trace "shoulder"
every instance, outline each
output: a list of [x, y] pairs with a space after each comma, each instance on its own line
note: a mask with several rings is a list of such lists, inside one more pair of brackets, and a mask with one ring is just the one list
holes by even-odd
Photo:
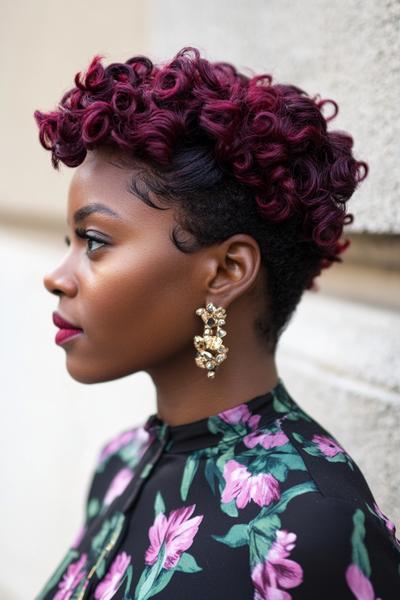
[[[248, 540], [251, 575], [257, 599], [272, 597], [290, 598], [289, 591], [298, 599], [322, 598], [327, 599], [382, 598], [389, 600], [400, 597], [400, 543], [395, 534], [395, 526], [380, 510], [362, 473], [347, 451], [331, 434], [297, 406], [268, 425], [251, 432], [243, 438], [244, 448], [232, 463], [232, 468], [246, 470], [247, 479], [251, 482], [249, 496], [254, 499], [252, 518], [248, 523], [246, 534]], [[229, 475], [228, 467], [226, 494], [231, 490]]]
[[259, 598], [275, 597], [271, 594], [281, 592], [283, 598], [292, 598], [287, 593], [294, 593], [293, 598], [302, 599], [322, 598], [329, 600], [362, 598], [394, 600], [400, 597], [400, 546], [391, 533], [387, 531], [379, 518], [356, 504], [336, 498], [326, 498], [316, 492], [299, 496], [282, 511], [278, 505], [275, 510], [261, 514], [250, 523], [249, 538], [251, 577]]
[[363, 473], [350, 453], [338, 439], [329, 431], [297, 405], [296, 410], [285, 415], [278, 422], [280, 427], [287, 437], [290, 444], [303, 461], [306, 469], [321, 493], [327, 497], [336, 497], [340, 499], [363, 503], [368, 501], [371, 505], [374, 501], [373, 494]]
[[[294, 412], [286, 413], [283, 418], [278, 418], [264, 431], [255, 432], [259, 436], [265, 435], [265, 439], [261, 441], [265, 456], [273, 457], [272, 470], [278, 466], [277, 479], [280, 474], [282, 494], [289, 494], [291, 507], [301, 511], [303, 504], [306, 511], [310, 511], [309, 502], [314, 510], [331, 511], [345, 513], [352, 510], [361, 509], [372, 523], [390, 539], [396, 550], [400, 550], [400, 541], [396, 538], [396, 526], [380, 509], [364, 475], [350, 454], [336, 438], [298, 406]], [[318, 494], [302, 493], [301, 486], [308, 482], [307, 491], [314, 491]], [[279, 474], [279, 463], [283, 460], [288, 467]], [[299, 489], [300, 493], [294, 495], [291, 490]]]

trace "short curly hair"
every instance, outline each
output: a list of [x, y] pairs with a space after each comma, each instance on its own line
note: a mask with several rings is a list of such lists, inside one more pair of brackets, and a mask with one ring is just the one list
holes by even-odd
[[[88, 150], [111, 147], [142, 165], [140, 178], [132, 179], [131, 191], [149, 205], [158, 208], [150, 199], [150, 191], [177, 207], [177, 224], [194, 236], [195, 244], [180, 241], [174, 232], [173, 241], [182, 252], [190, 252], [225, 239], [236, 233], [248, 233], [258, 242], [265, 279], [265, 311], [255, 319], [255, 328], [272, 354], [305, 289], [317, 290], [314, 280], [324, 268], [342, 260], [339, 255], [348, 247], [350, 240], [340, 240], [344, 225], [353, 222], [354, 216], [346, 211], [346, 203], [368, 172], [367, 163], [356, 160], [352, 154], [353, 140], [347, 132], [327, 130], [327, 123], [337, 115], [337, 102], [311, 97], [297, 86], [274, 83], [270, 74], [244, 75], [228, 62], [211, 62], [201, 56], [197, 47], [183, 47], [168, 63], [156, 65], [145, 55], [135, 56], [123, 63], [116, 62], [104, 67], [101, 62], [104, 57], [95, 55], [85, 73], [76, 73], [74, 87], [64, 94], [56, 110], [44, 113], [36, 109], [34, 116], [39, 128], [39, 139], [44, 148], [51, 151], [52, 165], [58, 170], [60, 161], [71, 168], [83, 163]], [[333, 108], [332, 114], [325, 117], [323, 107], [329, 103]]]

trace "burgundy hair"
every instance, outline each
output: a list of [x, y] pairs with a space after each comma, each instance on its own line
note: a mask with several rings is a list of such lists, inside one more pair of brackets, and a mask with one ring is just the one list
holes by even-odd
[[[367, 163], [354, 159], [352, 152], [353, 139], [347, 132], [329, 131], [326, 124], [336, 116], [338, 108], [334, 101], [311, 97], [296, 86], [274, 83], [269, 74], [246, 76], [227, 62], [211, 62], [201, 57], [197, 48], [184, 47], [170, 61], [157, 67], [147, 56], [136, 56], [123, 63], [114, 63], [104, 67], [99, 55], [94, 56], [86, 72], [75, 75], [75, 86], [64, 94], [56, 110], [45, 113], [38, 110], [34, 113], [42, 146], [51, 151], [52, 165], [58, 170], [60, 161], [71, 168], [84, 162], [87, 151], [106, 146], [118, 148], [122, 154], [139, 160], [149, 166], [142, 178], [148, 189], [182, 204], [186, 229], [194, 233], [200, 245], [206, 245], [240, 231], [248, 231], [258, 240], [268, 278], [269, 318], [257, 323], [275, 347], [277, 340], [305, 289], [317, 289], [314, 280], [322, 269], [342, 260], [339, 256], [349, 245], [350, 240], [340, 240], [344, 225], [353, 222], [354, 216], [346, 211], [346, 203], [368, 171]], [[136, 183], [131, 187], [134, 193], [156, 208]], [[333, 114], [324, 117], [324, 108], [328, 103], [333, 107]]]

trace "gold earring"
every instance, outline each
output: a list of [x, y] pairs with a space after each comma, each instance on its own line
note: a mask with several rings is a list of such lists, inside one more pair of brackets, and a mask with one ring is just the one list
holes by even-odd
[[[223, 345], [222, 338], [226, 335], [226, 331], [220, 327], [225, 324], [226, 310], [222, 307], [217, 307], [211, 302], [207, 304], [206, 308], [202, 307], [196, 309], [195, 314], [201, 317], [204, 323], [204, 329], [203, 336], [197, 335], [194, 338], [194, 345], [197, 351], [195, 359], [197, 366], [207, 369], [207, 374], [208, 378], [214, 379], [216, 371], [221, 363], [226, 359], [229, 348]], [[214, 328], [216, 328], [216, 332], [212, 333]]]

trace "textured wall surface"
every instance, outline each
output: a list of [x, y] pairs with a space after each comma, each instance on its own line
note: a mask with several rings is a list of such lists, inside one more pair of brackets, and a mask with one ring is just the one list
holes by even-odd
[[51, 0], [42, 0], [36, 3], [23, 0], [4, 0], [0, 5], [0, 69], [3, 82], [0, 97], [0, 125], [2, 136], [0, 152], [0, 221], [6, 212], [24, 218], [27, 222], [36, 215], [43, 221], [51, 221], [53, 217], [64, 220], [64, 202], [72, 170], [62, 165], [59, 172], [51, 167], [50, 154], [39, 145], [37, 128], [33, 116], [35, 110], [49, 111], [54, 109], [62, 95], [73, 86], [75, 74], [87, 67], [91, 58], [98, 53], [105, 56], [105, 63], [126, 59], [133, 54], [143, 52], [147, 35], [146, 6], [143, 0], [122, 0], [117, 8], [107, 0], [84, 3], [78, 0], [72, 0], [63, 5]]
[[400, 0], [349, 0], [338, 2], [325, 0], [255, 0], [245, 3], [239, 0], [222, 0], [213, 3], [194, 0], [150, 0], [149, 7], [151, 11], [150, 47], [155, 59], [163, 60], [185, 45], [197, 45], [210, 60], [227, 60], [242, 68], [249, 67], [261, 72], [271, 72], [279, 81], [294, 83], [312, 95], [319, 93], [323, 97], [336, 99], [341, 113], [331, 124], [332, 128], [347, 129], [354, 135], [356, 156], [370, 164], [369, 178], [351, 200], [349, 205], [356, 218], [349, 230], [380, 232], [400, 232], [400, 171], [398, 164], [400, 145], [400, 120], [398, 116], [398, 100], [400, 96]]
[[392, 516], [400, 531], [400, 504], [398, 500], [400, 485], [400, 473], [398, 467], [400, 452], [400, 382], [398, 365], [400, 352], [400, 315], [393, 312], [312, 293], [306, 292], [291, 322], [282, 337], [277, 362], [283, 374], [287, 376], [289, 390], [300, 404], [305, 409], [338, 439], [358, 464], [383, 511]]

